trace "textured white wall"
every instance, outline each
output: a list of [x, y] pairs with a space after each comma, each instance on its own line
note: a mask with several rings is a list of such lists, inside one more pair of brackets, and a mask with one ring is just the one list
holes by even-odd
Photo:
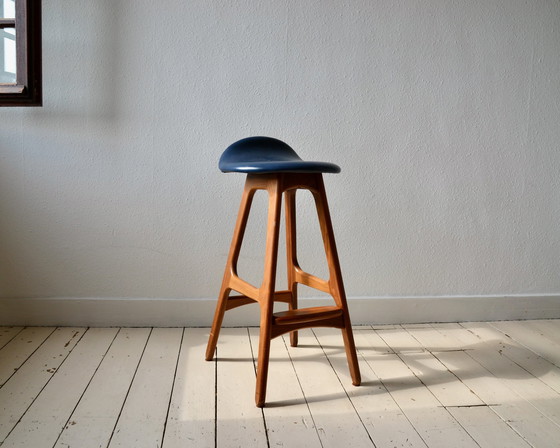
[[[126, 297], [197, 298], [214, 297], [218, 290], [244, 177], [217, 171], [217, 160], [227, 144], [249, 135], [268, 135], [287, 141], [304, 158], [332, 161], [343, 166], [342, 174], [325, 177], [349, 297], [560, 294], [560, 4], [557, 0], [399, 1], [363, 0], [185, 1], [43, 0], [44, 108], [0, 108], [0, 297]], [[303, 200], [304, 267], [317, 265], [323, 254], [313, 247], [314, 220]], [[247, 249], [243, 272], [258, 270], [262, 247], [253, 243]], [[256, 214], [255, 231], [262, 214]]]

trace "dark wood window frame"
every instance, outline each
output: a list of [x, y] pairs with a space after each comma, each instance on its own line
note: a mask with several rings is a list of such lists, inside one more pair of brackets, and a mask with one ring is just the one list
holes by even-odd
[[0, 18], [0, 28], [15, 28], [16, 38], [16, 84], [0, 84], [0, 106], [42, 106], [42, 63], [41, 40], [41, 0], [15, 0], [15, 19]]

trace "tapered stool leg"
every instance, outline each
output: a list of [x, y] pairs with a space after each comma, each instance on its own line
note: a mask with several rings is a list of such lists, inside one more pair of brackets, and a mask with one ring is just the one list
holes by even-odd
[[264, 407], [266, 396], [268, 369], [270, 354], [272, 305], [270, 304], [266, 304], [261, 307], [260, 329], [259, 338], [259, 348], [257, 362], [257, 374], [255, 394], [255, 402], [257, 407]]
[[313, 194], [315, 201], [326, 254], [330, 275], [329, 285], [331, 290], [331, 294], [337, 304], [343, 311], [344, 328], [341, 329], [349, 368], [352, 379], [353, 385], [359, 386], [361, 382], [361, 378], [352, 329], [342, 277], [340, 266], [328, 204], [322, 176], [318, 174], [318, 189]]
[[255, 190], [250, 187], [249, 182], [246, 182], [242, 197], [233, 237], [220, 291], [207, 346], [206, 355], [205, 359], [209, 361], [213, 359], [224, 315], [227, 307], [227, 303], [231, 290], [229, 287], [232, 274], [236, 271], [237, 261], [238, 260], [243, 238], [247, 223], [251, 205]]
[[[296, 274], [295, 268], [298, 267], [297, 254], [296, 221], [296, 207], [295, 203], [296, 195], [296, 190], [289, 190], [284, 193], [285, 199], [286, 223], [286, 244], [287, 266], [287, 275], [288, 289], [291, 294], [291, 300], [289, 306], [290, 311], [298, 308], [298, 304]], [[298, 332], [293, 330], [290, 334], [290, 345], [295, 348], [298, 344]]]
[[278, 178], [269, 181], [268, 185], [269, 203], [266, 248], [265, 265], [262, 285], [260, 289], [259, 300], [261, 312], [260, 326], [259, 349], [257, 363], [257, 374], [255, 400], [257, 407], [263, 407], [265, 403], [271, 338], [273, 305], [274, 305], [275, 280], [277, 263], [278, 244], [281, 212], [282, 191], [280, 189], [280, 181]]
[[218, 303], [215, 312], [207, 346], [205, 358], [207, 362], [213, 359], [223, 319], [226, 309], [228, 297], [231, 290], [222, 286], [218, 300]]

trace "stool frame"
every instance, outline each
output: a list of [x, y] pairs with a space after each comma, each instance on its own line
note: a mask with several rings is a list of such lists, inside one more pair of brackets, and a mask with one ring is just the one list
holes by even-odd
[[[213, 359], [225, 311], [257, 301], [260, 306], [260, 330], [255, 400], [257, 407], [263, 407], [265, 403], [271, 339], [289, 332], [291, 346], [296, 347], [298, 343], [297, 330], [312, 327], [333, 327], [341, 329], [352, 382], [355, 386], [360, 385], [361, 379], [351, 324], [324, 184], [321, 173], [302, 173], [278, 172], [262, 174], [248, 174], [246, 180], [216, 309], [206, 351], [206, 361]], [[329, 270], [329, 280], [324, 280], [302, 270], [297, 259], [296, 234], [296, 209], [295, 198], [297, 189], [309, 190], [314, 197]], [[268, 194], [268, 218], [263, 280], [258, 288], [241, 279], [237, 273], [237, 264], [254, 194], [258, 190], [266, 190]], [[287, 269], [288, 289], [283, 291], [275, 291], [279, 234], [283, 195], [285, 199]], [[328, 293], [334, 298], [335, 306], [311, 307], [298, 309], [297, 284], [301, 284]], [[274, 302], [288, 303], [288, 311], [273, 313]], [[232, 290], [242, 295], [230, 296]]]

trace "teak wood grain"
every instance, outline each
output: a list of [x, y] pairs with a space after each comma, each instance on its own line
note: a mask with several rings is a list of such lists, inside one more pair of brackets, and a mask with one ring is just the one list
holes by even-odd
[[[251, 174], [247, 176], [217, 305], [206, 351], [206, 361], [213, 359], [225, 311], [257, 301], [260, 307], [260, 330], [255, 398], [257, 406], [262, 407], [265, 402], [271, 339], [290, 332], [290, 345], [295, 348], [298, 343], [298, 330], [310, 327], [333, 327], [341, 329], [349, 368], [353, 384], [357, 386], [361, 383], [359, 368], [331, 219], [323, 181], [321, 173], [273, 173], [269, 174]], [[310, 190], [314, 198], [329, 271], [329, 280], [324, 280], [302, 270], [297, 260], [296, 229], [296, 193], [298, 189]], [[252, 202], [256, 190], [265, 190], [268, 194], [268, 217], [263, 280], [259, 287], [252, 286], [238, 276], [237, 265]], [[276, 273], [282, 202], [283, 196], [285, 200], [288, 291], [276, 291]], [[303, 285], [329, 293], [334, 298], [335, 306], [298, 309], [297, 284]], [[274, 302], [285, 302], [290, 306], [287, 312], [274, 313]], [[229, 296], [232, 291], [239, 292], [240, 296]]]

